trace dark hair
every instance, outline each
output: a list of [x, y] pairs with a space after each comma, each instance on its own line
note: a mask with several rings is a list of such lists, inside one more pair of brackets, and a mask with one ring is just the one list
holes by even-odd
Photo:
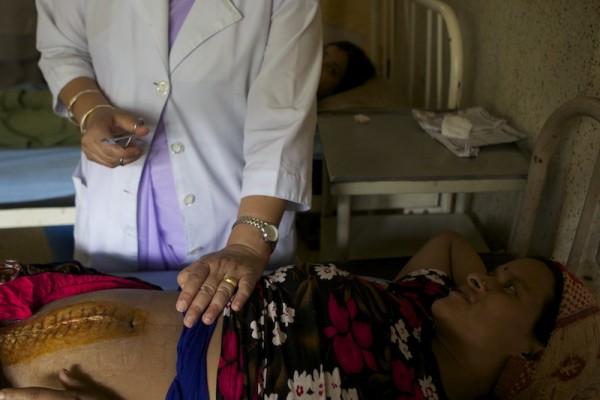
[[345, 73], [338, 86], [333, 89], [333, 93], [337, 93], [351, 89], [361, 85], [371, 78], [375, 76], [375, 67], [362, 49], [350, 42], [346, 41], [335, 42], [329, 43], [325, 46], [336, 46], [345, 52], [348, 57], [348, 65]]
[[562, 270], [555, 262], [544, 257], [535, 256], [530, 258], [532, 258], [542, 262], [547, 265], [549, 269], [552, 273], [554, 278], [554, 296], [544, 304], [541, 315], [534, 325], [534, 335], [545, 347], [549, 340], [550, 336], [556, 325], [559, 309], [563, 294], [564, 280]]

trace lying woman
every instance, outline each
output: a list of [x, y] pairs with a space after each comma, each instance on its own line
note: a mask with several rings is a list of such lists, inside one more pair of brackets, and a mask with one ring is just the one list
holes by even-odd
[[362, 49], [350, 42], [346, 41], [341, 41], [337, 42], [331, 42], [324, 46], [323, 50], [322, 69], [317, 94], [318, 99], [322, 99], [328, 96], [352, 89], [361, 85], [375, 76], [376, 71], [374, 66], [366, 54]]
[[235, 313], [228, 306], [219, 320], [211, 327], [200, 323], [181, 332], [182, 316], [173, 309], [178, 293], [135, 289], [115, 289], [98, 291], [57, 300], [42, 307], [33, 317], [3, 327], [0, 355], [6, 385], [22, 389], [3, 389], [0, 399], [153, 399], [324, 398], [474, 399], [494, 393], [501, 398], [570, 398], [597, 381], [600, 364], [600, 337], [598, 308], [592, 296], [578, 279], [557, 264], [536, 259], [522, 259], [504, 264], [488, 274], [478, 254], [456, 233], [445, 232], [434, 237], [403, 267], [395, 281], [389, 283], [353, 276], [331, 265], [304, 265], [283, 267], [261, 280], [243, 310]]

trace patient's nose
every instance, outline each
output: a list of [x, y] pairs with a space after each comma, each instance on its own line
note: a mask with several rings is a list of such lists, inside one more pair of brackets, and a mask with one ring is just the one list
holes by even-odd
[[471, 273], [473, 274], [469, 274], [467, 280], [470, 285], [476, 289], [480, 291], [487, 291], [488, 289], [487, 283], [485, 279], [487, 277], [482, 275]]

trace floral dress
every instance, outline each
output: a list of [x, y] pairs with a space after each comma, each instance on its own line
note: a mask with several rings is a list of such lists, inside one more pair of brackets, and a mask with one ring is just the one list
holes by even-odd
[[436, 362], [430, 347], [433, 331], [431, 307], [434, 300], [447, 295], [451, 282], [444, 273], [434, 270], [421, 270], [390, 284], [354, 276], [331, 265], [309, 265], [282, 267], [261, 281], [242, 312], [234, 312], [227, 306], [225, 313], [217, 389], [219, 399], [362, 399], [366, 398], [395, 399], [446, 399]]

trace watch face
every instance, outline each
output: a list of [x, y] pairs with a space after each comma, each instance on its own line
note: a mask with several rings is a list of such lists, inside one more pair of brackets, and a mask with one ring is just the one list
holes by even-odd
[[278, 231], [276, 227], [274, 225], [266, 224], [264, 227], [266, 234], [266, 239], [270, 242], [276, 242], [278, 239]]

